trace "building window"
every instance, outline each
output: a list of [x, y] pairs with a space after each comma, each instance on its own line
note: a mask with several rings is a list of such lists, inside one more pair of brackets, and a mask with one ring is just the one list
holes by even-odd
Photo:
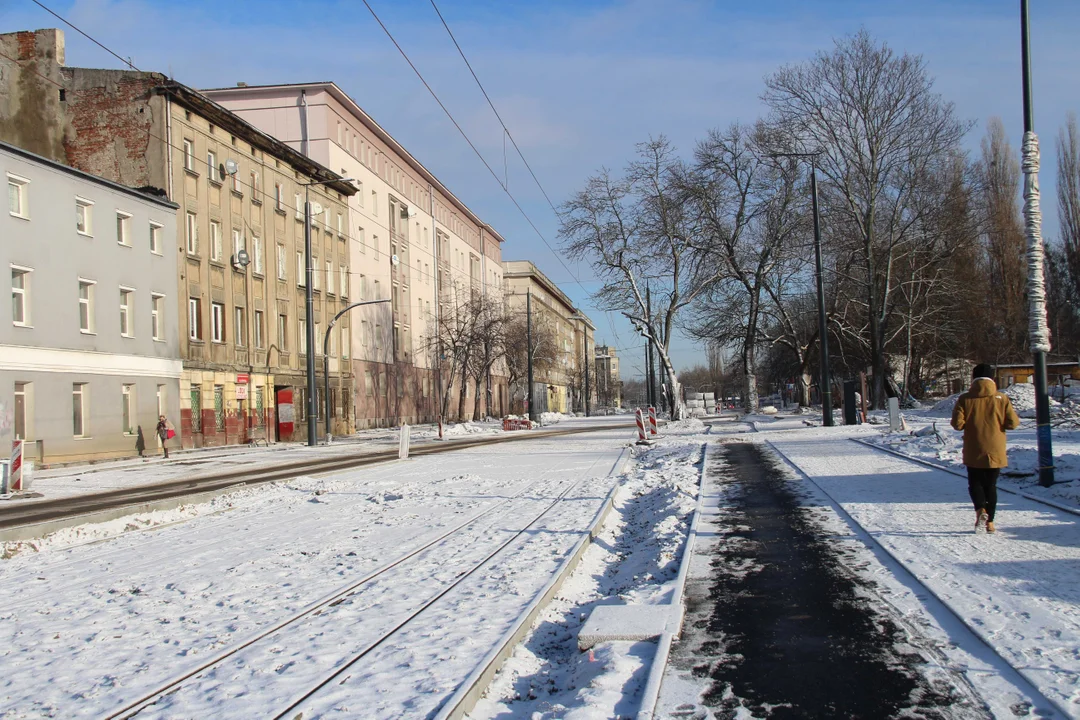
[[261, 193], [261, 176], [259, 172], [253, 169], [250, 174], [251, 194], [251, 201], [255, 204], [261, 204], [262, 200]]
[[164, 320], [164, 295], [157, 293], [152, 293], [151, 298], [152, 306], [151, 310], [152, 330], [152, 336], [154, 340], [160, 341], [164, 340], [164, 330], [163, 326]]
[[234, 307], [234, 320], [235, 324], [234, 331], [235, 342], [237, 346], [242, 347], [246, 345], [246, 327], [245, 308], [241, 307]]
[[94, 328], [93, 296], [94, 290], [94, 281], [79, 279], [79, 312], [80, 330], [84, 333], [94, 333]]
[[263, 344], [264, 330], [263, 326], [264, 320], [264, 316], [263, 311], [255, 310], [254, 313], [253, 339], [255, 349], [261, 349], [265, 346]]
[[120, 287], [120, 332], [123, 337], [134, 337], [133, 301], [134, 293], [132, 289]]
[[191, 429], [193, 433], [202, 433], [203, 427], [202, 428], [201, 389], [201, 385], [191, 385], [189, 397], [190, 403]]
[[366, 247], [363, 227], [358, 227], [357, 240], [358, 246], [360, 253], [365, 254], [366, 252]]
[[149, 231], [150, 249], [152, 253], [158, 254], [162, 254], [161, 238], [163, 226], [152, 221], [149, 225]]
[[275, 183], [275, 208], [277, 211], [284, 212], [283, 196], [284, 194], [283, 186], [279, 183]]
[[287, 252], [284, 244], [278, 244], [277, 247], [276, 261], [277, 265], [277, 279], [283, 281], [287, 280]]
[[187, 253], [193, 255], [198, 255], [198, 236], [197, 217], [195, 213], [186, 212], [186, 245]]
[[240, 252], [245, 249], [245, 246], [242, 232], [238, 229], [232, 229], [233, 255], [237, 261]]
[[324, 265], [326, 276], [326, 290], [328, 294], [334, 294], [334, 278], [333, 265], [331, 261], [327, 260]]
[[31, 326], [30, 283], [30, 269], [12, 267], [11, 271], [12, 283], [12, 298], [13, 324], [19, 326]]
[[323, 349], [324, 336], [322, 332], [322, 323], [317, 321], [314, 325], [313, 331], [315, 346], [315, 354], [319, 356], [323, 355]]
[[93, 203], [86, 199], [76, 198], [76, 226], [79, 233], [85, 235], [92, 235], [92, 211]]
[[279, 314], [278, 318], [277, 335], [279, 350], [283, 352], [288, 350], [288, 335], [287, 331], [288, 325], [288, 318], [286, 314]]
[[372, 212], [374, 216], [378, 216], [378, 199], [377, 191], [373, 190], [371, 192]]
[[339, 291], [342, 298], [347, 298], [349, 294], [349, 271], [347, 266], [339, 266]]
[[14, 382], [14, 439], [21, 440], [26, 440], [28, 436], [28, 421], [30, 402], [32, 395], [32, 384], [23, 382]]
[[329, 332], [329, 353], [330, 357], [337, 357], [338, 353], [338, 343], [339, 333], [334, 332], [332, 328]]
[[224, 386], [220, 385], [214, 385], [214, 412], [216, 431], [222, 431], [225, 429], [224, 394]]
[[321, 289], [321, 279], [322, 273], [318, 269], [317, 258], [312, 257], [312, 264], [313, 269], [312, 274], [312, 288], [317, 291]]
[[303, 288], [306, 284], [306, 270], [304, 260], [304, 255], [302, 251], [296, 251], [297, 271], [297, 285]]
[[213, 182], [220, 182], [220, 174], [218, 170], [218, 165], [216, 155], [216, 153], [212, 151], [207, 151], [207, 171], [208, 179]]
[[124, 434], [131, 435], [135, 434], [135, 429], [137, 414], [137, 409], [135, 388], [135, 384], [123, 384], [122, 389], [122, 429]]
[[195, 168], [195, 163], [194, 159], [195, 153], [193, 141], [185, 138], [183, 141], [184, 165], [185, 170], [194, 172]]
[[131, 221], [131, 215], [117, 210], [116, 217], [117, 239], [118, 244], [131, 247], [130, 225]]
[[305, 215], [305, 211], [303, 199], [301, 193], [297, 192], [294, 195], [294, 207], [296, 219], [304, 219]]
[[157, 387], [156, 397], [157, 401], [157, 416], [168, 415], [167, 386], [160, 384]]
[[307, 354], [307, 328], [306, 321], [302, 318], [298, 320], [298, 345], [300, 354]]
[[220, 303], [212, 303], [211, 328], [211, 340], [215, 343], [223, 343], [225, 340], [224, 304]]
[[212, 219], [209, 224], [210, 230], [210, 260], [220, 262], [222, 255], [222, 239], [220, 222]]
[[252, 236], [253, 247], [252, 254], [253, 270], [256, 275], [263, 275], [264, 271], [264, 251], [262, 239], [257, 236]]
[[9, 212], [12, 216], [29, 219], [28, 196], [28, 190], [29, 180], [8, 174], [7, 176], [9, 200]]
[[265, 387], [260, 385], [255, 388], [255, 418], [256, 426], [260, 428], [264, 427], [265, 419]]
[[202, 320], [201, 311], [201, 298], [193, 297], [189, 297], [188, 311], [189, 335], [190, 340], [202, 341], [203, 336]]
[[73, 383], [73, 434], [75, 438], [84, 438], [89, 436], [89, 424], [88, 420], [89, 410], [89, 387], [87, 383]]
[[343, 214], [339, 212], [337, 215], [337, 232], [340, 236], [344, 236], [344, 221]]

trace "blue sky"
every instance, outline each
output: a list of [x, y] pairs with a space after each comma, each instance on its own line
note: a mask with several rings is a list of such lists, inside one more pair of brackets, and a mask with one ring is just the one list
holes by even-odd
[[[782, 64], [802, 61], [831, 46], [832, 39], [865, 28], [897, 49], [924, 55], [942, 96], [954, 102], [961, 117], [976, 123], [966, 143], [976, 153], [988, 116], [1000, 116], [1015, 148], [1022, 134], [1018, 0], [830, 0], [733, 2], [557, 0], [538, 2], [435, 0], [552, 200], [561, 202], [601, 166], [620, 168], [632, 155], [634, 143], [664, 133], [685, 153], [711, 128], [760, 117], [762, 78]], [[361, 2], [264, 0], [161, 2], [143, 0], [43, 0], [48, 5], [142, 69], [165, 72], [194, 87], [334, 80], [482, 217], [504, 234], [504, 259], [532, 259], [595, 319], [598, 339], [622, 348], [624, 376], [640, 372], [640, 342], [626, 324], [593, 309], [587, 293], [597, 287], [587, 266], [564, 268], [522, 217], [429, 96]], [[503, 140], [499, 127], [427, 0], [368, 0], [494, 168], [503, 167]], [[1044, 210], [1047, 235], [1055, 233], [1053, 139], [1069, 111], [1080, 111], [1080, 4], [1072, 0], [1034, 0], [1031, 15], [1036, 129], [1042, 137]], [[557, 220], [519, 161], [509, 158], [508, 185], [553, 248], [557, 246]], [[0, 31], [59, 26], [59, 22], [29, 0], [0, 0]], [[76, 67], [119, 67], [119, 61], [67, 29], [67, 63]], [[688, 340], [673, 347], [677, 368], [704, 361], [703, 351]]]

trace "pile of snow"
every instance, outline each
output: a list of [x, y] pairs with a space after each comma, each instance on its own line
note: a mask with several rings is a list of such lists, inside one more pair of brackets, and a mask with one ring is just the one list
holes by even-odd
[[567, 417], [574, 417], [572, 416], [555, 412], [543, 412], [540, 416], [540, 421], [542, 425], [551, 425], [559, 423], [563, 419]]
[[956, 393], [945, 398], [936, 403], [926, 414], [930, 416], [939, 417], [951, 417], [955, 404], [961, 393]]
[[471, 422], [463, 422], [449, 425], [444, 428], [444, 436], [458, 436], [487, 433], [490, 434], [497, 432], [496, 429]]
[[[1017, 383], [1005, 389], [1003, 393], [1009, 397], [1015, 410], [1020, 417], [1030, 418], [1035, 417], [1035, 391], [1034, 384], [1030, 383]], [[1049, 398], [1051, 410], [1059, 404], [1055, 399]]]

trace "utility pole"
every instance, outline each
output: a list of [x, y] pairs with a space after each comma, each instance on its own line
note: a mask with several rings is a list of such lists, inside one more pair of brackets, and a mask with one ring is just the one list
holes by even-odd
[[812, 160], [811, 188], [812, 192], [812, 206], [816, 270], [819, 335], [821, 369], [820, 374], [821, 393], [823, 409], [823, 426], [830, 427], [834, 425], [831, 395], [831, 380], [829, 366], [828, 335], [825, 307], [823, 272], [821, 253], [821, 243], [817, 185], [816, 176], [816, 155]]
[[533, 366], [533, 354], [534, 350], [533, 346], [531, 312], [531, 287], [527, 291], [527, 383], [526, 400], [529, 420], [533, 422], [537, 421], [533, 400], [534, 369]]
[[315, 343], [313, 299], [313, 279], [314, 271], [312, 253], [311, 222], [310, 183], [305, 188], [304, 229], [306, 268], [305, 303], [306, 318], [305, 327], [307, 387], [307, 417], [308, 445], [313, 447], [317, 445], [317, 408], [315, 366]]
[[1029, 320], [1029, 343], [1033, 352], [1039, 480], [1043, 487], [1055, 485], [1047, 379], [1046, 356], [1051, 348], [1047, 319], [1043, 264], [1044, 260], [1044, 248], [1041, 233], [1042, 220], [1038, 180], [1039, 160], [1038, 138], [1033, 129], [1033, 107], [1031, 83], [1028, 0], [1021, 0], [1022, 93], [1023, 97], [1024, 132], [1022, 148], [1022, 169], [1024, 177], [1023, 208], [1027, 245]]

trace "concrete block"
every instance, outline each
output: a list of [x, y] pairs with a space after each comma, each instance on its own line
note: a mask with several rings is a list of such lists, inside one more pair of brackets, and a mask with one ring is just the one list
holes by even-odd
[[601, 642], [617, 640], [639, 641], [658, 638], [665, 630], [672, 607], [668, 605], [603, 605], [595, 608], [579, 632], [578, 643], [579, 650], [586, 650]]

